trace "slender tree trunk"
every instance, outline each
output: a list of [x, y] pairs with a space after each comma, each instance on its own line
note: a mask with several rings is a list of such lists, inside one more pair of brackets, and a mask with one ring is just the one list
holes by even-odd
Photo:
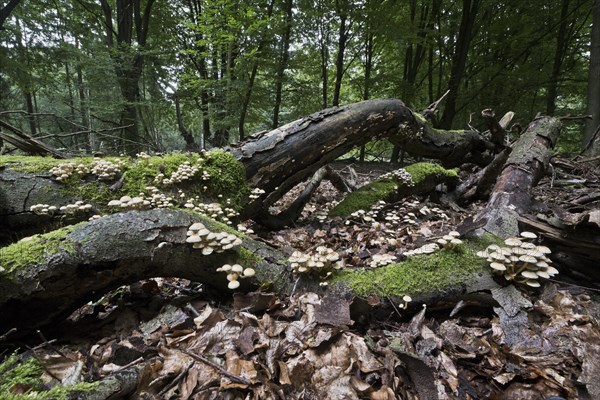
[[292, 13], [293, 9], [293, 0], [285, 0], [285, 11], [286, 15], [282, 46], [280, 63], [278, 69], [276, 78], [275, 99], [275, 103], [273, 113], [272, 128], [275, 129], [279, 124], [279, 118], [282, 96], [282, 92], [285, 70], [287, 69], [289, 60], [289, 52], [291, 32], [293, 17]]
[[31, 136], [36, 137], [37, 135], [37, 128], [34, 115], [35, 111], [32, 93], [28, 91], [25, 91], [24, 94], [25, 105], [28, 113], [28, 121], [30, 133]]
[[329, 40], [329, 33], [328, 29], [322, 25], [320, 28], [321, 32], [320, 45], [321, 67], [322, 96], [322, 108], [324, 109], [328, 107], [328, 74], [329, 52], [328, 48]]
[[559, 76], [566, 48], [566, 32], [568, 23], [567, 18], [569, 7], [569, 0], [562, 0], [562, 5], [561, 9], [560, 22], [556, 43], [553, 66], [547, 93], [546, 104], [546, 115], [553, 115], [555, 111]]
[[[373, 58], [374, 36], [369, 26], [367, 26], [367, 30], [365, 44], [365, 52], [364, 75], [364, 83], [363, 100], [368, 100], [370, 97], [370, 92], [371, 78], [373, 63]], [[366, 149], [365, 148], [365, 144], [360, 146], [359, 159], [360, 162], [364, 162]]]
[[[348, 5], [345, 0], [336, 1], [336, 11], [339, 17], [339, 26], [338, 45], [335, 68], [336, 66], [336, 77], [333, 96], [332, 105], [337, 107], [339, 104], [342, 80], [344, 72], [344, 58], [348, 37], [348, 30], [347, 26], [348, 20], [348, 15], [347, 11]], [[340, 5], [341, 1], [345, 4]]]
[[600, 132], [597, 131], [600, 127], [600, 0], [596, 0], [593, 9], [593, 22], [590, 53], [590, 62], [588, 82], [587, 114], [591, 115], [593, 119], [586, 121], [582, 145], [587, 154], [593, 155], [600, 154]]
[[[83, 74], [82, 69], [80, 64], [78, 63], [76, 67], [79, 102], [81, 125], [89, 129], [91, 128], [87, 108], [88, 107], [83, 80]], [[90, 132], [89, 134], [83, 134], [86, 135], [84, 139], [86, 152], [91, 153], [95, 148], [94, 141], [94, 134]]]
[[450, 92], [447, 97], [443, 114], [440, 123], [441, 127], [445, 129], [450, 129], [452, 125], [456, 112], [456, 104], [459, 97], [459, 89], [465, 70], [468, 53], [473, 34], [474, 26], [480, 4], [480, 0], [463, 0], [462, 16], [456, 44], [456, 49], [452, 61], [450, 78], [448, 84], [448, 88]]

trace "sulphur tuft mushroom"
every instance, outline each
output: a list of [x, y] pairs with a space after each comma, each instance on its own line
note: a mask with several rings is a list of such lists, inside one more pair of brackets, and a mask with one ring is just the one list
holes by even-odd
[[547, 256], [552, 252], [548, 247], [536, 245], [533, 241], [537, 239], [537, 235], [531, 232], [523, 232], [517, 237], [512, 237], [505, 240], [504, 242], [507, 247], [501, 247], [497, 245], [489, 245], [486, 250], [477, 252], [477, 256], [487, 260], [494, 273], [502, 275], [506, 280], [524, 284], [531, 287], [540, 287], [539, 278], [548, 279], [559, 273], [558, 270], [551, 265], [551, 261]]

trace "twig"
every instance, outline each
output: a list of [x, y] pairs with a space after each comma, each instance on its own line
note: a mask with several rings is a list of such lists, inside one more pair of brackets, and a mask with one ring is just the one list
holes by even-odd
[[183, 378], [189, 371], [194, 364], [194, 362], [190, 362], [183, 371], [182, 371], [167, 385], [158, 393], [159, 398], [164, 398], [164, 395], [172, 388], [180, 382]]
[[17, 328], [14, 328], [14, 327], [10, 329], [5, 333], [1, 335], [0, 336], [0, 342], [4, 341], [8, 336], [17, 331]]
[[583, 120], [592, 119], [592, 115], [573, 115], [567, 114], [567, 115], [559, 117], [558, 119], [562, 121], [567, 120]]
[[183, 348], [181, 351], [198, 361], [202, 362], [212, 367], [231, 380], [248, 386], [252, 385], [252, 382], [244, 378], [231, 373], [226, 370], [217, 364], [200, 355], [195, 354]]

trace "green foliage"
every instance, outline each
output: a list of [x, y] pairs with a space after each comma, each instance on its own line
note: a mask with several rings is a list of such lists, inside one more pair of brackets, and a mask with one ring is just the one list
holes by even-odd
[[[0, 35], [0, 55], [2, 61], [0, 110], [18, 110], [2, 114], [2, 118], [26, 132], [34, 131], [50, 144], [77, 153], [96, 151], [117, 154], [122, 150], [123, 81], [118, 72], [127, 72], [140, 61], [144, 64], [138, 83], [131, 87], [137, 100], [126, 102], [135, 106], [143, 149], [161, 151], [183, 148], [182, 129], [190, 133], [197, 143], [220, 144], [218, 135], [235, 142], [243, 114], [246, 133], [270, 128], [275, 100], [274, 91], [281, 61], [283, 35], [285, 28], [285, 2], [217, 0], [158, 2], [153, 4], [146, 44], [142, 45], [107, 46], [105, 21], [99, 3], [38, 1], [15, 9]], [[340, 104], [368, 98], [399, 97], [418, 111], [439, 98], [446, 90], [455, 58], [458, 29], [463, 13], [461, 2], [418, 1], [401, 3], [376, 0], [295, 0], [289, 59], [284, 73], [280, 122], [285, 123], [331, 105], [336, 72], [341, 14], [347, 18], [347, 41], [344, 53]], [[490, 106], [500, 115], [509, 110], [517, 113], [515, 121], [525, 126], [539, 110], [544, 112], [552, 101], [556, 104], [555, 115], [584, 113], [590, 37], [590, 0], [569, 1], [566, 15], [561, 15], [562, 2], [515, 2], [508, 4], [482, 0], [477, 15], [460, 88], [454, 126], [463, 128], [469, 122], [484, 129], [484, 123], [471, 116]], [[560, 151], [572, 154], [581, 135], [579, 128], [571, 128], [561, 136]], [[182, 128], [178, 127], [174, 101], [175, 94], [180, 101]], [[563, 43], [557, 43], [560, 23], [568, 24]], [[30, 118], [21, 110], [41, 113]], [[366, 51], [370, 37], [373, 51]], [[114, 1], [109, 1], [113, 11], [117, 10]], [[550, 89], [556, 85], [554, 99]]]

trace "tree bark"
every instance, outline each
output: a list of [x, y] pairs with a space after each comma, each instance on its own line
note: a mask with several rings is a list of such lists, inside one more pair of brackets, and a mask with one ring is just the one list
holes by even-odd
[[[80, 306], [90, 301], [98, 300], [99, 295], [117, 287], [151, 277], [162, 276], [180, 277], [209, 284], [226, 292], [228, 283], [225, 274], [215, 272], [216, 268], [224, 264], [238, 264], [256, 269], [256, 281], [271, 282], [273, 290], [284, 292], [290, 291], [293, 284], [292, 276], [281, 272], [286, 268], [280, 262], [286, 258], [283, 254], [258, 242], [245, 238], [241, 247], [206, 256], [185, 242], [188, 227], [200, 219], [184, 211], [154, 209], [149, 211], [117, 213], [86, 224], [75, 226], [64, 238], [59, 248], [54, 252], [43, 250], [38, 262], [31, 265], [10, 270], [11, 264], [3, 267], [8, 271], [0, 274], [0, 319], [3, 332], [14, 327], [21, 333], [63, 318]], [[211, 220], [200, 221], [210, 230], [215, 232], [223, 230]], [[249, 262], [248, 253], [255, 253], [257, 261]], [[242, 279], [242, 288], [250, 288], [250, 282]], [[239, 248], [246, 249], [245, 255]]]
[[417, 116], [398, 99], [366, 101], [345, 106], [331, 108], [293, 122], [230, 149], [236, 158], [245, 166], [247, 179], [251, 186], [263, 189], [266, 193], [247, 205], [242, 215], [243, 218], [252, 218], [265, 210], [298, 183], [307, 179], [323, 166], [352, 149], [371, 140], [386, 138], [413, 154], [441, 160], [448, 167], [460, 165], [465, 162], [474, 162], [485, 166], [492, 157], [483, 153], [495, 147], [476, 132], [470, 131], [441, 131], [433, 129], [422, 117]]
[[275, 95], [275, 101], [273, 113], [272, 128], [274, 129], [279, 126], [279, 118], [282, 96], [282, 92], [285, 70], [287, 69], [289, 60], [289, 52], [291, 33], [293, 18], [292, 12], [293, 10], [293, 0], [285, 0], [285, 12], [286, 16], [285, 21], [285, 26], [283, 36], [283, 41], [281, 51], [281, 57], [276, 76]]
[[474, 225], [477, 229], [477, 235], [487, 232], [503, 237], [518, 235], [517, 216], [526, 214], [531, 210], [533, 203], [531, 191], [543, 175], [548, 165], [550, 157], [549, 149], [553, 149], [562, 125], [558, 119], [547, 117], [541, 117], [531, 123], [525, 132], [516, 143], [501, 172], [492, 191], [490, 198], [486, 207], [480, 214], [476, 216]]
[[593, 116], [591, 120], [586, 121], [585, 129], [582, 144], [582, 148], [588, 155], [592, 156], [600, 154], [600, 135], [596, 134], [600, 127], [600, 0], [596, 0], [593, 7], [593, 21], [590, 50], [590, 62], [588, 79], [587, 110], [587, 114]]
[[459, 31], [456, 44], [456, 49], [452, 61], [450, 78], [448, 84], [449, 93], [440, 123], [441, 127], [445, 129], [451, 129], [456, 112], [456, 104], [459, 97], [459, 89], [465, 70], [468, 53], [473, 34], [475, 20], [479, 11], [480, 0], [463, 0], [462, 15]]

